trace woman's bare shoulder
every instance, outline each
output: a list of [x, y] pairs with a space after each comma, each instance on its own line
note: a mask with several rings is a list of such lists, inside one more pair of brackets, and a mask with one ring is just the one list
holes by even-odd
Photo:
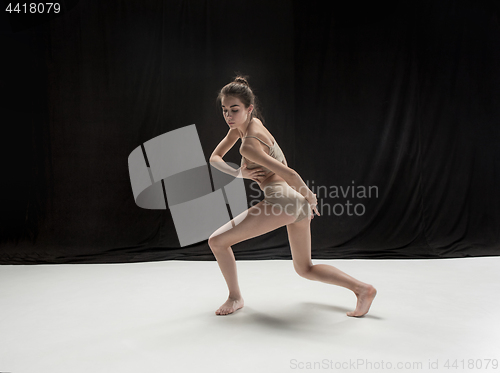
[[252, 124], [254, 125], [249, 126], [246, 136], [255, 136], [257, 137], [268, 144], [272, 144], [274, 143], [274, 139], [270, 132], [269, 131], [258, 118], [253, 118], [252, 121], [256, 121]]

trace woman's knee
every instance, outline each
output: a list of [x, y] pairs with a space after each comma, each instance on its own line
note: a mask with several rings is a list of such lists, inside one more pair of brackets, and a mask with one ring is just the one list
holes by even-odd
[[309, 279], [312, 266], [312, 264], [298, 264], [294, 263], [294, 268], [297, 274], [302, 277], [307, 278]]
[[211, 249], [214, 250], [218, 247], [219, 247], [218, 242], [217, 236], [210, 236], [208, 239], [208, 247], [209, 245]]
[[229, 246], [225, 240], [223, 236], [223, 234], [218, 234], [220, 235], [210, 236], [208, 240], [208, 243], [212, 251], [219, 251], [225, 249]]

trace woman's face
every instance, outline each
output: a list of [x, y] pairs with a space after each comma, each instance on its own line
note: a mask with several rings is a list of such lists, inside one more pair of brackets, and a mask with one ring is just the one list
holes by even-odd
[[230, 128], [239, 128], [247, 122], [253, 109], [253, 105], [250, 105], [247, 109], [244, 105], [240, 100], [241, 99], [231, 96], [224, 96], [221, 100], [222, 110], [224, 118], [226, 122]]

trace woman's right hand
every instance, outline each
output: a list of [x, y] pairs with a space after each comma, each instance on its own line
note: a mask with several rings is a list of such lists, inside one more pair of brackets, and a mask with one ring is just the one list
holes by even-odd
[[246, 164], [244, 163], [242, 167], [240, 167], [240, 170], [242, 174], [242, 178], [244, 178], [256, 181], [257, 183], [261, 183], [261, 182], [265, 176], [265, 171], [261, 168], [248, 169]]

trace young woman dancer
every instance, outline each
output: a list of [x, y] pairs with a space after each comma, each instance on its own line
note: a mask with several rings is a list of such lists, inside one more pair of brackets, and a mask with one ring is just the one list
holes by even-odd
[[[355, 310], [347, 313], [348, 316], [360, 317], [367, 313], [376, 294], [376, 289], [371, 285], [364, 283], [329, 265], [321, 264], [314, 265], [311, 260], [311, 243], [310, 222], [315, 212], [319, 217], [316, 195], [310, 190], [296, 171], [288, 167], [283, 153], [272, 135], [257, 117], [254, 95], [246, 79], [238, 76], [234, 81], [223, 87], [217, 99], [221, 104], [223, 116], [229, 127], [228, 133], [215, 149], [210, 158], [211, 165], [228, 174], [254, 180], [264, 192], [264, 200], [255, 205], [218, 229], [209, 237], [208, 243], [218, 263], [229, 289], [229, 298], [215, 313], [219, 315], [227, 315], [243, 307], [244, 303], [238, 284], [236, 262], [231, 246], [242, 241], [261, 235], [286, 225], [290, 244], [294, 268], [299, 275], [308, 279], [342, 286], [353, 291], [357, 297], [357, 304]], [[240, 169], [236, 170], [223, 161], [224, 156], [240, 138], [242, 142], [239, 153], [243, 156]]]

